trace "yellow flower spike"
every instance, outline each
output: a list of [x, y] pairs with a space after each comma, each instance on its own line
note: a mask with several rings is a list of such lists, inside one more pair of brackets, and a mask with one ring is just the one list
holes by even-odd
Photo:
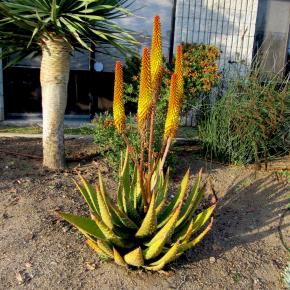
[[114, 120], [115, 126], [119, 134], [123, 133], [125, 128], [125, 112], [123, 96], [123, 76], [122, 65], [120, 61], [117, 61], [115, 67], [115, 76], [114, 89], [113, 110]]
[[169, 137], [174, 138], [179, 124], [179, 115], [182, 101], [178, 95], [178, 79], [177, 74], [174, 73], [171, 78], [170, 96], [169, 99], [167, 114], [165, 124], [164, 136], [164, 140], [167, 140]]
[[152, 87], [154, 92], [157, 89], [160, 82], [160, 79], [162, 71], [162, 66], [163, 62], [162, 61], [162, 42], [160, 17], [156, 16], [154, 17], [153, 32], [152, 36], [151, 53], [151, 67]]
[[175, 73], [177, 76], [177, 95], [180, 99], [182, 103], [184, 91], [183, 86], [184, 86], [183, 77], [183, 59], [182, 46], [181, 44], [176, 47], [176, 52], [175, 69]]
[[152, 94], [151, 79], [150, 58], [149, 49], [144, 47], [143, 51], [141, 68], [140, 85], [139, 97], [137, 115], [138, 128], [140, 131], [144, 130], [145, 124], [146, 126], [146, 121], [149, 115], [152, 103]]

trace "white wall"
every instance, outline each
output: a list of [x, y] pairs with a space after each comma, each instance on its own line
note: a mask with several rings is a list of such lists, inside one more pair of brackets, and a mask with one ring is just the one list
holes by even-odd
[[220, 65], [221, 69], [228, 67], [228, 61], [233, 62], [241, 62], [250, 64], [252, 59], [253, 48], [258, 4], [258, 0], [194, 0], [177, 0], [175, 39], [175, 44], [182, 42], [214, 44], [222, 50], [222, 54], [220, 60]]
[[[125, 18], [120, 21], [120, 24], [136, 32], [136, 37], [141, 44], [141, 47], [138, 48], [141, 53], [141, 48], [146, 46], [150, 46], [151, 41], [152, 29], [153, 17], [158, 14], [161, 18], [164, 56], [168, 57], [169, 51], [169, 46], [171, 30], [171, 23], [173, 4], [173, 0], [136, 0], [134, 4], [130, 9], [134, 11], [134, 16]], [[97, 53], [96, 59], [104, 64], [104, 71], [112, 71], [114, 67], [114, 63], [118, 56], [114, 59], [110, 56], [105, 56]]]

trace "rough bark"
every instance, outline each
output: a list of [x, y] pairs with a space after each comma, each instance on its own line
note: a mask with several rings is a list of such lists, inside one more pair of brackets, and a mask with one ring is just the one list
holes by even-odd
[[53, 39], [47, 39], [43, 40], [42, 52], [41, 71], [40, 76], [42, 91], [42, 103], [43, 125], [43, 165], [48, 168], [53, 169], [61, 169], [65, 166], [64, 149], [64, 115], [67, 103], [67, 89], [69, 77], [70, 65], [70, 49], [63, 39], [59, 38], [55, 38]]

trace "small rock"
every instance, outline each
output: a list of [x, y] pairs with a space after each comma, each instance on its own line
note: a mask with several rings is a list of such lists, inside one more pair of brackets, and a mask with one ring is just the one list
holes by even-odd
[[26, 262], [25, 264], [26, 268], [31, 268], [32, 267], [32, 263], [30, 262]]
[[91, 271], [96, 269], [96, 265], [93, 263], [86, 262], [86, 269], [90, 271]]
[[23, 284], [24, 283], [24, 279], [22, 275], [21, 276], [21, 272], [17, 271], [19, 272], [16, 272], [15, 276], [16, 274], [16, 278], [19, 284]]
[[210, 263], [212, 264], [216, 262], [216, 261], [215, 257], [210, 257], [209, 260]]

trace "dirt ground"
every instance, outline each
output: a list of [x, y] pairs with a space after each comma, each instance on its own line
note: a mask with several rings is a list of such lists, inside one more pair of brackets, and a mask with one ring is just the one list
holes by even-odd
[[[239, 167], [229, 167], [197, 160], [190, 154], [179, 156], [178, 174], [173, 177], [174, 182], [178, 182], [187, 167], [191, 168], [192, 176], [196, 174], [200, 167], [204, 167], [205, 175], [210, 175], [213, 186], [219, 198], [213, 229], [195, 249], [186, 253], [182, 258], [171, 264], [162, 273], [153, 273], [142, 271], [131, 271], [109, 262], [101, 261], [84, 243], [83, 237], [74, 229], [56, 215], [55, 210], [62, 210], [75, 213], [87, 214], [87, 207], [70, 179], [75, 176], [73, 168], [79, 165], [82, 173], [91, 181], [95, 181], [98, 167], [102, 172], [109, 189], [114, 190], [115, 184], [112, 171], [108, 169], [105, 162], [96, 155], [96, 148], [85, 140], [70, 140], [65, 143], [70, 160], [69, 169], [64, 172], [50, 172], [41, 168], [41, 160], [7, 154], [8, 150], [26, 155], [41, 156], [41, 140], [19, 139], [0, 139], [0, 289], [158, 289], [285, 289], [281, 275], [288, 262], [287, 252], [283, 244], [290, 242], [290, 216], [282, 217], [289, 199], [289, 183], [270, 172], [256, 171]], [[88, 155], [90, 156], [79, 164], [79, 160]]]

